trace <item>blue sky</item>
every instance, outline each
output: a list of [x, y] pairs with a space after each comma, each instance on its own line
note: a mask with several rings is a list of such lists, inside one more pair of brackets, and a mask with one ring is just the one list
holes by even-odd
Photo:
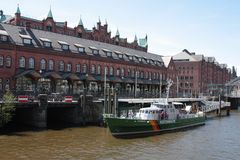
[[138, 38], [144, 37], [147, 33], [148, 37], [149, 51], [150, 52], [166, 56], [176, 54], [185, 48], [192, 52], [199, 54], [203, 54], [206, 56], [214, 56], [218, 62], [228, 64], [229, 67], [236, 66], [240, 74], [240, 66], [239, 62], [240, 58], [240, 1], [236, 0], [121, 0], [117, 1], [111, 0], [60, 0], [43, 0], [39, 1], [27, 0], [1, 0], [0, 7], [5, 13], [12, 15], [16, 12], [17, 4], [19, 4], [22, 15], [34, 18], [41, 19], [45, 18], [51, 5], [53, 16], [56, 21], [67, 21], [69, 26], [73, 27], [77, 25], [81, 14], [81, 16], [85, 27], [90, 29], [97, 23], [99, 15], [102, 22], [106, 19], [113, 36], [115, 34], [118, 27], [121, 37], [127, 37], [129, 41], [133, 41], [135, 33]]

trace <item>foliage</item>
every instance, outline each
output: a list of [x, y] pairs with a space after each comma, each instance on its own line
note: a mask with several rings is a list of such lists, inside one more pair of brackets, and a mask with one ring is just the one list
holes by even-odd
[[11, 121], [13, 114], [13, 113], [15, 110], [15, 103], [14, 105], [15, 98], [13, 94], [9, 91], [8, 91], [4, 94], [3, 99], [3, 101], [0, 107], [0, 116], [1, 114], [0, 121], [0, 127], [4, 126], [6, 124], [10, 121]]

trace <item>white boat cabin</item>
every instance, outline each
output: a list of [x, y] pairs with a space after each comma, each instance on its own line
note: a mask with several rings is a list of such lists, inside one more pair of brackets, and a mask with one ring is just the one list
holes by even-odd
[[172, 104], [169, 104], [157, 102], [156, 103], [152, 103], [150, 107], [145, 108], [141, 108], [137, 114], [136, 117], [137, 118], [145, 120], [163, 120], [167, 119], [169, 120], [173, 120], [177, 119], [179, 112]]

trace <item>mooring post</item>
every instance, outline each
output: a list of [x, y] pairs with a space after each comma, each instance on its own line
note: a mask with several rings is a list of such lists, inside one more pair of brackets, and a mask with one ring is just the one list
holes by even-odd
[[221, 94], [219, 94], [219, 107], [218, 116], [221, 116]]

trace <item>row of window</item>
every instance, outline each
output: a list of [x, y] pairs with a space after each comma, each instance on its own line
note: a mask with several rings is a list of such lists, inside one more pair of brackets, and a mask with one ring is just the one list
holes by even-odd
[[6, 56], [5, 60], [4, 57], [5, 56], [0, 55], [0, 67], [3, 67], [5, 64], [5, 67], [11, 67], [12, 60], [11, 56], [7, 55], [9, 56]]
[[[127, 76], [129, 77], [133, 77], [137, 76], [138, 78], [153, 79], [165, 79], [165, 76], [160, 73], [145, 72], [144, 74], [144, 71], [137, 71], [129, 69], [127, 69]], [[54, 70], [55, 63], [54, 60], [49, 60], [41, 59], [40, 62], [40, 70]], [[72, 64], [70, 63], [65, 64], [64, 61], [59, 61], [58, 64], [58, 70], [64, 72], [62, 71], [72, 72], [73, 68], [72, 69]], [[95, 66], [97, 65], [92, 64], [90, 69], [90, 73], [92, 74], [96, 74], [100, 75], [102, 69], [100, 65]], [[88, 69], [88, 68], [87, 64], [83, 64], [81, 68], [81, 64], [76, 64], [76, 72], [79, 73], [87, 73]], [[122, 77], [126, 76], [126, 72], [124, 68], [117, 68], [116, 71], [116, 76]], [[20, 57], [19, 60], [19, 68], [26, 68], [26, 58], [24, 57]], [[28, 59], [28, 68], [30, 69], [34, 69], [35, 67], [35, 59], [31, 57], [31, 58]], [[105, 67], [106, 75], [114, 76], [114, 68], [112, 67], [106, 67], [108, 66]]]
[[193, 80], [193, 76], [188, 76], [190, 77], [186, 76], [180, 76], [180, 79], [183, 80]]

